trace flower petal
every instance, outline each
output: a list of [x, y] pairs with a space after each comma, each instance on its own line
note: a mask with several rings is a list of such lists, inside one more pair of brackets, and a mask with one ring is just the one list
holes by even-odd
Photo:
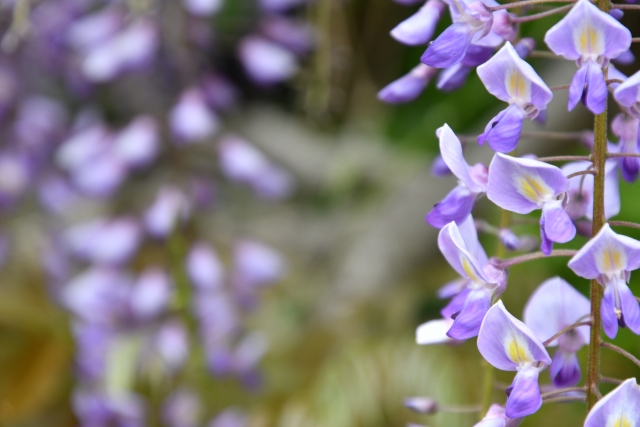
[[578, 383], [581, 377], [580, 366], [575, 352], [564, 352], [563, 350], [559, 349], [554, 356], [550, 369], [550, 374], [553, 384], [558, 388], [574, 386]]
[[539, 369], [531, 367], [519, 370], [515, 377], [512, 387], [513, 387], [507, 401], [505, 414], [510, 418], [518, 418], [530, 415], [536, 412], [542, 406], [542, 400], [538, 383]]
[[599, 65], [594, 62], [590, 62], [588, 67], [587, 78], [587, 83], [585, 104], [590, 111], [594, 114], [600, 114], [605, 110], [606, 106], [608, 91], [603, 72]]
[[445, 162], [453, 174], [469, 188], [473, 193], [482, 193], [486, 191], [486, 186], [482, 185], [474, 180], [471, 175], [471, 167], [464, 159], [461, 142], [449, 126], [446, 124], [438, 129], [440, 152]]
[[568, 99], [568, 110], [571, 111], [575, 108], [578, 103], [582, 98], [585, 90], [585, 86], [587, 82], [587, 75], [589, 67], [589, 63], [584, 63], [580, 68], [575, 74], [573, 78], [569, 88]]
[[463, 277], [471, 280], [475, 283], [494, 283], [483, 270], [476, 257], [470, 253], [460, 232], [457, 226], [453, 221], [442, 228], [438, 237], [438, 246], [445, 258], [458, 274]]
[[457, 340], [462, 340], [472, 338], [478, 335], [482, 322], [487, 312], [491, 306], [492, 293], [484, 288], [470, 291], [466, 298], [465, 303], [462, 309], [455, 319], [452, 325], [446, 335]]
[[575, 236], [576, 230], [570, 218], [563, 208], [561, 199], [556, 201], [550, 202], [544, 204], [542, 210], [542, 216], [544, 220], [544, 230], [546, 235], [551, 241], [559, 243], [565, 243], [571, 241]]
[[616, 337], [618, 328], [618, 320], [616, 314], [616, 308], [614, 290], [612, 285], [605, 287], [604, 295], [601, 307], [601, 314], [604, 332], [609, 338], [613, 339]]
[[424, 345], [448, 343], [454, 341], [449, 337], [446, 334], [453, 323], [453, 319], [439, 319], [425, 322], [416, 329], [416, 342], [420, 345]]
[[629, 378], [596, 403], [587, 416], [584, 427], [621, 426], [633, 426], [640, 418], [640, 407], [638, 403], [640, 400], [640, 388], [637, 384], [635, 378]]
[[437, 69], [420, 63], [419, 65], [406, 75], [392, 82], [382, 89], [378, 94], [378, 99], [384, 102], [392, 104], [397, 104], [406, 103], [412, 101], [418, 97], [437, 73]]
[[454, 23], [445, 30], [427, 49], [421, 58], [422, 62], [427, 65], [438, 68], [445, 68], [453, 65], [461, 61], [465, 55], [471, 42], [471, 30], [468, 24], [462, 23]]
[[391, 32], [391, 36], [401, 43], [408, 45], [418, 45], [425, 44], [431, 40], [437, 25], [447, 5], [441, 0], [428, 0], [417, 12], [396, 26]]
[[526, 214], [541, 207], [544, 202], [553, 200], [556, 196], [566, 191], [569, 186], [569, 182], [560, 169], [552, 165], [532, 159], [524, 158], [517, 158], [498, 153], [494, 157], [489, 169], [489, 183], [487, 193], [489, 200], [506, 210], [522, 214]]
[[489, 122], [485, 128], [485, 132], [478, 136], [478, 143], [481, 145], [488, 141], [490, 147], [495, 151], [505, 153], [513, 151], [516, 147], [519, 140], [525, 115], [523, 110], [519, 106], [512, 104], [500, 113]]
[[457, 186], [440, 202], [436, 204], [432, 210], [426, 216], [426, 221], [432, 226], [436, 228], [441, 228], [450, 222], [462, 223], [470, 214], [476, 201], [477, 195], [469, 190], [466, 186]]
[[621, 105], [628, 108], [632, 106], [638, 102], [640, 97], [640, 71], [638, 71], [622, 83], [615, 89], [614, 96], [615, 100]]

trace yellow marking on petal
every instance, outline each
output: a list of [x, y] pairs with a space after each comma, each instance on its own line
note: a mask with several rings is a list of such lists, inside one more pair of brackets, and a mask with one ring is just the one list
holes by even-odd
[[507, 91], [510, 97], [514, 99], [527, 101], [530, 99], [529, 92], [530, 87], [530, 83], [521, 72], [517, 69], [513, 69], [507, 73], [506, 78], [506, 85]]
[[626, 255], [622, 251], [617, 248], [609, 246], [601, 251], [597, 260], [598, 270], [604, 273], [611, 274], [615, 274], [622, 271], [626, 268]]
[[518, 176], [519, 181], [518, 185], [519, 193], [531, 201], [536, 203], [542, 200], [548, 199], [554, 193], [539, 177], [531, 175]]
[[476, 283], [481, 283], [482, 281], [476, 274], [476, 273], [473, 267], [470, 262], [466, 257], [462, 257], [461, 260], [462, 265], [464, 270], [472, 281]]
[[612, 419], [612, 422], [607, 422], [607, 427], [634, 427], [634, 424], [632, 424], [631, 420], [628, 418], [623, 414], [618, 417]]
[[576, 44], [576, 49], [583, 55], [600, 55], [603, 53], [604, 43], [604, 35], [594, 28], [587, 22], [573, 34]]
[[521, 364], [525, 363], [532, 362], [532, 359], [529, 354], [528, 350], [525, 345], [519, 342], [515, 336], [509, 342], [508, 346], [507, 351], [509, 357], [513, 362], [517, 364]]

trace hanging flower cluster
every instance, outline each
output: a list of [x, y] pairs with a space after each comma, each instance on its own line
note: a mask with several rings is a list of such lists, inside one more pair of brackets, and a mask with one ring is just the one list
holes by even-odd
[[[611, 229], [622, 226], [640, 228], [640, 224], [620, 221], [606, 222], [620, 213], [619, 179], [636, 182], [640, 169], [640, 71], [628, 78], [612, 66], [610, 62], [633, 63], [631, 32], [619, 21], [622, 9], [635, 13], [640, 7], [585, 0], [557, 2], [570, 4], [533, 13], [544, 0], [517, 1], [500, 5], [490, 0], [474, 1], [446, 0], [453, 23], [434, 39], [434, 30], [445, 9], [441, 1], [428, 0], [422, 8], [392, 31], [393, 38], [408, 45], [428, 44], [419, 66], [408, 75], [382, 89], [379, 99], [392, 103], [413, 101], [437, 75], [439, 89], [448, 90], [461, 86], [473, 68], [489, 93], [509, 105], [489, 121], [481, 135], [459, 137], [447, 123], [436, 131], [441, 153], [434, 163], [434, 176], [455, 175], [459, 184], [425, 216], [428, 224], [439, 229], [438, 248], [459, 278], [441, 288], [438, 297], [451, 300], [441, 311], [442, 318], [426, 322], [416, 330], [418, 344], [452, 344], [477, 337], [477, 349], [490, 368], [516, 372], [512, 384], [504, 389], [506, 400], [480, 409], [487, 414], [476, 426], [516, 426], [546, 403], [586, 401], [589, 409], [585, 427], [634, 426], [640, 422], [640, 389], [633, 378], [624, 381], [605, 377], [600, 371], [600, 348], [612, 349], [640, 366], [640, 361], [615, 344], [603, 340], [601, 332], [613, 340], [621, 327], [640, 335], [640, 304], [629, 285], [631, 273], [640, 267], [640, 242]], [[572, 139], [590, 147], [590, 154], [542, 157], [517, 152], [525, 119], [544, 119], [544, 113], [557, 90], [568, 90], [568, 111], [572, 110], [581, 102], [595, 117], [594, 132], [532, 132], [526, 137]], [[591, 281], [590, 299], [558, 276], [544, 281], [532, 295], [525, 308], [522, 321], [511, 314], [499, 296], [518, 284], [507, 285], [510, 266], [552, 256], [569, 257], [568, 268], [577, 276]], [[550, 88], [525, 59], [530, 56], [559, 57], [576, 62], [578, 69], [570, 84]], [[536, 40], [519, 37], [519, 24], [563, 12], [567, 14], [545, 33], [544, 41], [549, 50], [536, 52]], [[539, 252], [532, 252], [531, 237], [517, 235], [509, 213], [527, 215], [539, 209]], [[473, 208], [483, 195], [503, 212], [500, 227], [472, 217]], [[475, 141], [496, 151], [489, 165], [469, 165], [464, 157], [464, 146]], [[417, 412], [425, 414], [456, 409], [433, 401], [425, 411], [427, 398], [411, 398], [407, 406]], [[478, 239], [478, 231], [495, 235], [501, 247], [495, 257], [488, 258]], [[619, 140], [617, 144], [607, 142], [607, 108], [609, 92], [621, 111], [609, 125]], [[576, 240], [578, 233], [590, 238], [579, 250], [553, 248]], [[603, 398], [598, 388], [603, 381], [621, 384]], [[585, 347], [589, 348], [588, 369], [582, 369], [577, 355]], [[541, 373], [548, 369], [551, 384], [540, 386]], [[507, 251], [521, 251], [517, 257], [505, 258]], [[578, 386], [586, 371], [585, 386]], [[518, 10], [522, 15], [510, 14], [509, 9]], [[494, 385], [490, 383], [484, 386], [489, 392]]]
[[[138, 391], [141, 384], [153, 384], [155, 397], [164, 400], [162, 415], [166, 426], [203, 425], [205, 415], [211, 416], [182, 373], [190, 360], [214, 376], [236, 376], [249, 390], [260, 386], [259, 364], [269, 345], [264, 333], [248, 329], [244, 318], [257, 306], [262, 289], [282, 279], [287, 266], [283, 254], [250, 236], [218, 236], [208, 221], [220, 206], [234, 202], [233, 194], [245, 194], [265, 204], [288, 198], [294, 190], [293, 176], [249, 142], [234, 133], [227, 121], [243, 98], [238, 84], [247, 79], [255, 85], [273, 87], [291, 80], [314, 43], [313, 29], [302, 18], [304, 0], [247, 0], [243, 6], [255, 11], [230, 31], [218, 22], [238, 22], [232, 11], [241, 2], [220, 0], [141, 1], [65, 0], [34, 2], [18, 0], [4, 4], [0, 65], [0, 131], [5, 141], [0, 149], [0, 205], [4, 215], [22, 215], [19, 202], [36, 198], [46, 213], [39, 231], [42, 261], [52, 299], [71, 313], [77, 377], [72, 406], [81, 426], [148, 426], [147, 414], [151, 404]], [[243, 427], [249, 422], [242, 412], [230, 408], [213, 417], [210, 426]], [[3, 232], [0, 244], [4, 258], [8, 242]]]

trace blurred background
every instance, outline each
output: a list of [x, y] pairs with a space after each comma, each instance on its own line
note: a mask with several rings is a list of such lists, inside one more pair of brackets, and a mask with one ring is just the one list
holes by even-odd
[[[426, 224], [423, 216], [456, 184], [453, 177], [435, 178], [430, 171], [438, 150], [435, 130], [446, 122], [459, 134], [476, 135], [503, 106], [487, 93], [473, 71], [462, 89], [447, 94], [430, 85], [416, 102], [391, 107], [377, 100], [377, 91], [415, 67], [425, 47], [405, 47], [388, 36], [390, 29], [419, 9], [385, 0], [6, 0], [0, 1], [0, 261], [0, 426], [337, 427], [402, 426], [410, 422], [433, 426], [472, 426], [478, 414], [415, 415], [401, 405], [408, 396], [430, 396], [445, 404], [477, 404], [481, 398], [482, 362], [473, 340], [458, 346], [416, 346], [415, 327], [438, 316], [445, 302], [436, 297], [437, 288], [456, 277], [436, 248], [437, 231]], [[518, 318], [528, 297], [543, 280], [560, 274], [586, 295], [589, 283], [573, 276], [560, 259], [513, 267], [503, 301]], [[566, 114], [566, 94], [558, 91], [549, 109], [546, 129], [576, 131], [590, 128], [592, 119], [583, 107]], [[578, 403], [545, 407], [522, 425], [581, 425], [586, 409]], [[579, 142], [525, 138], [518, 150], [544, 155], [588, 152]], [[569, 83], [576, 65], [558, 60], [530, 60], [549, 86]], [[609, 377], [638, 375], [635, 366], [614, 354], [604, 354], [603, 370]], [[624, 182], [621, 219], [634, 220], [640, 207], [636, 188]], [[545, 31], [559, 18], [555, 16], [522, 26], [522, 33], [541, 41]], [[470, 163], [491, 161], [491, 149], [470, 144], [464, 151]], [[499, 212], [483, 198], [473, 214], [497, 225]], [[633, 354], [640, 352], [640, 342], [624, 329], [619, 342]], [[480, 234], [487, 253], [494, 254], [498, 244], [495, 236]], [[537, 225], [515, 225], [517, 234], [536, 236]], [[630, 15], [623, 20], [639, 35], [638, 20]], [[497, 373], [496, 381], [511, 383], [512, 373]], [[496, 389], [492, 400], [504, 402], [504, 394]], [[586, 240], [580, 237], [566, 247], [579, 247]], [[619, 68], [630, 75], [636, 68], [629, 64]]]

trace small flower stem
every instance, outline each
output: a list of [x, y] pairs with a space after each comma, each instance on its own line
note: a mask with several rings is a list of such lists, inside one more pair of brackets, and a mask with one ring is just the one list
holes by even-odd
[[543, 400], [543, 404], [558, 403], [579, 402], [585, 402], [585, 397], [583, 396], [560, 396], [562, 397], [558, 397], [547, 399], [548, 400]]
[[636, 10], [640, 10], [640, 5], [628, 4], [613, 4], [612, 2], [611, 7], [611, 9]]
[[591, 325], [591, 321], [585, 321], [583, 322], [578, 322], [564, 328], [553, 336], [547, 340], [542, 343], [545, 347], [565, 333], [582, 326], [589, 326]]
[[612, 226], [616, 226], [633, 228], [640, 229], [640, 224], [626, 221], [609, 221], [609, 225]]
[[541, 396], [543, 400], [546, 399], [565, 393], [574, 392], [581, 392], [586, 393], [586, 391], [585, 387], [569, 387], [571, 388], [567, 388], [555, 390], [542, 394]]
[[536, 159], [543, 162], [554, 162], [575, 161], [589, 161], [591, 160], [591, 156], [581, 156], [577, 155], [575, 156], [570, 155], [566, 156], [555, 156], [543, 157]]
[[570, 84], [567, 84], [563, 85], [553, 86], [549, 88], [552, 92], [569, 89], [571, 85]]
[[611, 343], [603, 341], [600, 344], [601, 347], [609, 349], [614, 351], [620, 354], [625, 357], [631, 361], [639, 367], [640, 367], [640, 360], [638, 359], [630, 353], [623, 349]]
[[[640, 37], [635, 37], [631, 39], [631, 42], [634, 43], [639, 43], [640, 41]], [[637, 9], [640, 10], [640, 8]]]
[[541, 259], [545, 259], [551, 257], [570, 257], [574, 256], [578, 252], [575, 250], [565, 249], [561, 249], [552, 251], [548, 256], [541, 252], [537, 252], [523, 255], [507, 259], [494, 259], [490, 261], [495, 267], [503, 269], [519, 264], [534, 260]]
[[610, 158], [615, 158], [634, 157], [640, 157], [640, 153], [607, 153], [607, 157]]
[[495, 11], [525, 6], [532, 5], [547, 3], [575, 3], [576, 0], [526, 0], [500, 5], [487, 8], [493, 12]]
[[609, 85], [617, 83], [623, 83], [623, 80], [617, 79], [608, 79], [607, 81], [606, 79], [606, 84]]
[[564, 6], [556, 8], [535, 14], [519, 17], [514, 17], [510, 19], [510, 22], [515, 23], [519, 23], [532, 21], [566, 11], [572, 8], [574, 4], [569, 4]]
[[612, 384], [620, 384], [624, 381], [615, 378], [607, 377], [601, 377], [600, 380], [600, 382]]
[[529, 57], [534, 58], [555, 59], [560, 60], [564, 60], [564, 58], [557, 55], [550, 51], [538, 50], [533, 50], [529, 55]]
[[573, 178], [575, 177], [587, 175], [591, 175], [595, 176], [597, 175], [597, 171], [595, 170], [582, 170], [584, 171], [579, 171], [571, 174], [566, 177], [569, 179]]

